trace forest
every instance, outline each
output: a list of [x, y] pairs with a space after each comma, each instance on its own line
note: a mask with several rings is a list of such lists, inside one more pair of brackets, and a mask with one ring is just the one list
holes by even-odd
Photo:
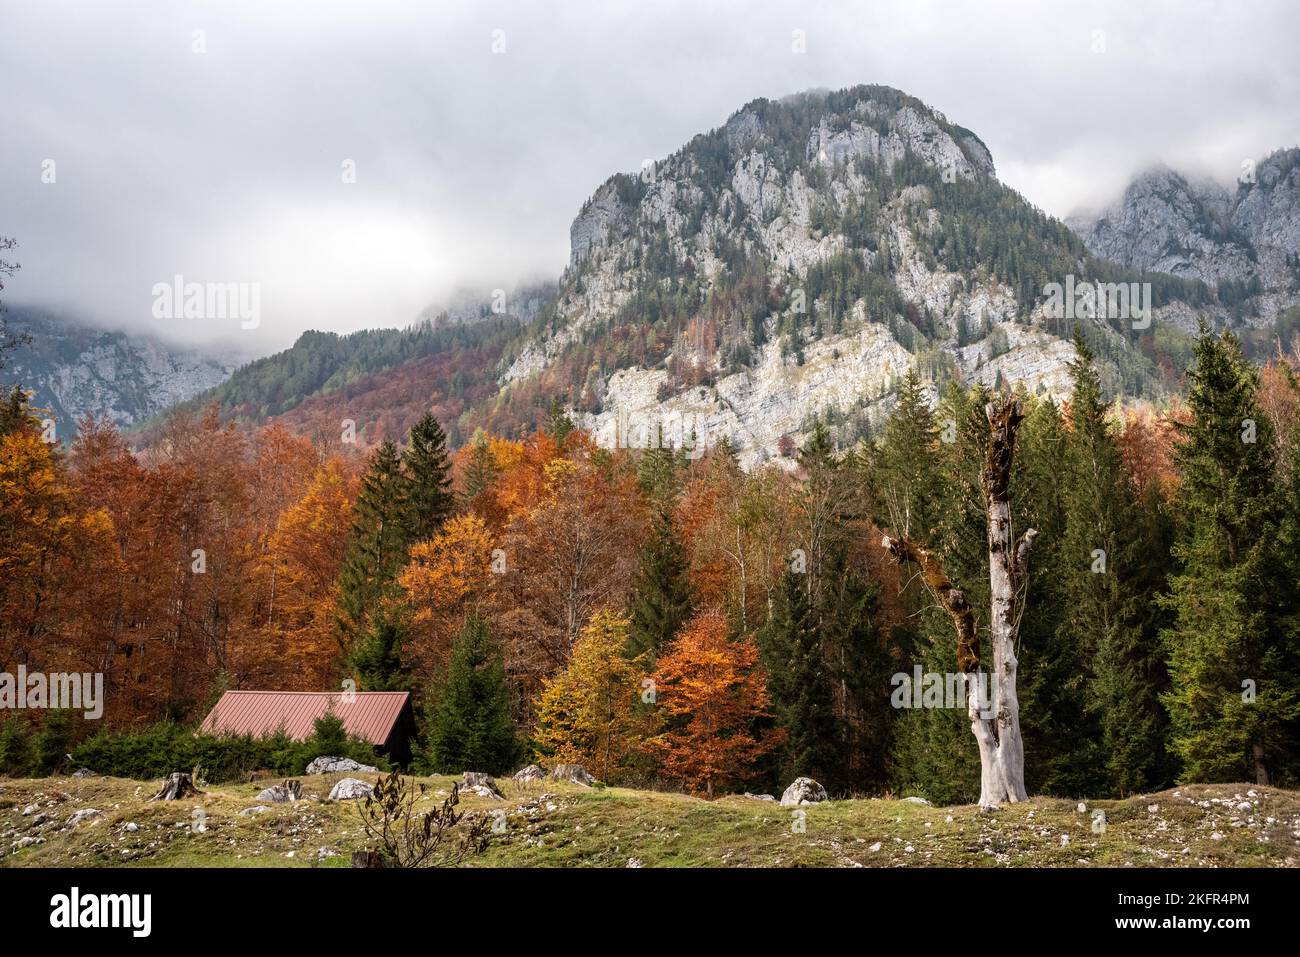
[[[416, 771], [505, 773], [526, 762], [583, 764], [599, 781], [706, 795], [781, 788], [797, 776], [813, 777], [835, 795], [918, 794], [938, 803], [972, 802], [980, 790], [980, 763], [964, 703], [898, 707], [899, 677], [959, 670], [951, 622], [924, 579], [882, 547], [882, 535], [901, 536], [936, 555], [967, 598], [987, 656], [991, 575], [981, 480], [993, 394], [949, 381], [934, 403], [932, 386], [912, 371], [880, 436], [839, 450], [822, 424], [785, 459], [746, 474], [724, 438], [699, 449], [601, 449], [557, 408], [544, 427], [518, 440], [479, 431], [455, 450], [434, 414], [423, 416], [402, 440], [363, 448], [347, 433], [298, 435], [276, 422], [255, 429], [222, 420], [215, 408], [177, 411], [139, 452], [107, 422], [86, 418], [70, 447], [48, 442], [38, 413], [16, 387], [0, 409], [0, 670], [102, 672], [107, 696], [102, 720], [30, 711], [0, 720], [0, 771], [16, 774], [67, 770], [68, 754], [127, 754], [177, 741], [227, 689], [410, 691], [419, 721]], [[1234, 336], [1201, 331], [1185, 397], [1156, 412], [1107, 402], [1089, 348], [1080, 338], [1069, 403], [1020, 394], [1021, 424], [1010, 481], [1011, 525], [1039, 533], [1019, 604], [1020, 713], [1029, 793], [1062, 796], [1127, 796], [1183, 782], [1248, 781], [1294, 787], [1300, 771], [1300, 385], [1293, 360], [1250, 363]]]

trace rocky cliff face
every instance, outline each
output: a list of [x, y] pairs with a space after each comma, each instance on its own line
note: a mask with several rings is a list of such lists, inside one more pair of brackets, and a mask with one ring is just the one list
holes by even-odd
[[[885, 87], [860, 88], [751, 103], [717, 129], [637, 175], [614, 176], [596, 191], [572, 224], [570, 262], [553, 301], [502, 376], [503, 387], [548, 374], [575, 384], [569, 395], [575, 417], [608, 444], [639, 444], [660, 432], [681, 445], [729, 439], [748, 466], [774, 457], [782, 436], [801, 437], [815, 417], [832, 419], [843, 443], [872, 430], [889, 408], [899, 377], [915, 365], [928, 377], [1024, 386], [1062, 399], [1069, 392], [1066, 364], [1075, 356], [1059, 317], [1045, 313], [1043, 281], [1064, 282], [1067, 273], [1086, 277], [1095, 263], [1076, 237], [997, 182], [992, 157], [979, 138], [907, 95]], [[1091, 337], [1131, 372], [1144, 363], [1122, 325], [1101, 319], [1085, 319]], [[1190, 312], [1185, 303], [1170, 300], [1156, 309], [1156, 317]], [[1154, 256], [1142, 269], [1168, 268], [1170, 261]]]
[[1073, 218], [1069, 221], [1095, 255], [1130, 267], [1197, 279], [1232, 294], [1223, 296], [1237, 306], [1239, 318], [1252, 325], [1265, 325], [1296, 302], [1300, 284], [1300, 148], [1278, 151], [1254, 165], [1230, 190], [1214, 182], [1192, 180], [1162, 166], [1137, 176], [1119, 200], [1098, 215]]
[[47, 313], [14, 311], [7, 317], [13, 333], [27, 332], [32, 341], [14, 351], [0, 375], [0, 381], [7, 386], [18, 384], [33, 392], [33, 406], [51, 413], [59, 439], [69, 439], [75, 434], [77, 421], [88, 413], [109, 418], [122, 428], [135, 426], [171, 405], [190, 398], [226, 380], [239, 363], [236, 358], [211, 355], [198, 350], [173, 347], [153, 339], [95, 329], [69, 323]]

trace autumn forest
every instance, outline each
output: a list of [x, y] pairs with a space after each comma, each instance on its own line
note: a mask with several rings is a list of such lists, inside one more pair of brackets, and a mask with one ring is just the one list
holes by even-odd
[[[902, 535], [939, 555], [987, 634], [989, 574], [980, 473], [989, 431], [987, 391], [950, 384], [935, 405], [928, 385], [909, 373], [893, 415], [875, 441], [839, 450], [821, 426], [783, 460], [746, 474], [724, 440], [696, 449], [601, 449], [556, 408], [545, 428], [518, 440], [480, 433], [454, 451], [431, 414], [402, 438], [366, 448], [341, 436], [304, 438], [275, 423], [254, 429], [203, 412], [174, 414], [143, 451], [105, 422], [86, 419], [69, 447], [49, 442], [20, 389], [6, 399], [0, 431], [0, 668], [104, 673], [106, 701], [102, 721], [59, 720], [59, 752], [89, 738], [198, 722], [224, 689], [411, 691], [418, 720], [417, 770], [506, 772], [527, 761], [582, 763], [600, 781], [704, 794], [778, 788], [806, 774], [839, 795], [916, 794], [947, 803], [975, 800], [981, 771], [964, 702], [900, 707], [899, 685], [958, 668], [951, 622], [922, 575], [882, 547], [882, 534]], [[1184, 781], [1296, 782], [1300, 698], [1300, 442], [1300, 384], [1289, 361], [1252, 366], [1230, 335], [1202, 334], [1187, 400], [1158, 413], [1109, 405], [1081, 340], [1073, 400], [1062, 405], [1026, 394], [1011, 484], [1012, 525], [1039, 533], [1019, 607], [1020, 709], [1028, 790], [1052, 795], [1124, 795]], [[6, 740], [39, 734], [46, 717], [9, 718]]]

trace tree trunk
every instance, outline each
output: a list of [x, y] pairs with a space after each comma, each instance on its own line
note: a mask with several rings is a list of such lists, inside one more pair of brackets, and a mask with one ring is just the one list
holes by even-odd
[[1024, 578], [1029, 554], [1036, 532], [1032, 529], [1013, 547], [1009, 489], [1017, 428], [1023, 417], [1019, 404], [1014, 398], [987, 404], [985, 412], [991, 428], [985, 463], [981, 478], [987, 511], [991, 598], [991, 638], [993, 647], [992, 708], [997, 747], [996, 757], [1001, 794], [994, 790], [991, 803], [1025, 800], [1023, 752], [1016, 681], [1018, 662], [1015, 655], [1015, 643], [1018, 632], [1017, 594]]
[[1005, 801], [1025, 801], [1023, 748], [1016, 683], [1018, 663], [1014, 652], [1019, 625], [1018, 594], [1027, 576], [1028, 558], [1037, 532], [1029, 528], [1014, 546], [1008, 493], [1017, 427], [1023, 417], [1018, 403], [1010, 397], [985, 406], [991, 430], [981, 481], [987, 509], [991, 596], [991, 633], [993, 660], [991, 700], [985, 700], [981, 680], [979, 637], [968, 600], [947, 576], [937, 555], [909, 540], [884, 537], [881, 544], [897, 561], [917, 564], [932, 594], [951, 618], [956, 633], [958, 667], [965, 677], [966, 706], [981, 757], [980, 807], [991, 808]]
[[149, 800], [179, 800], [192, 795], [203, 794], [194, 785], [190, 774], [177, 772], [170, 774], [159, 791]]

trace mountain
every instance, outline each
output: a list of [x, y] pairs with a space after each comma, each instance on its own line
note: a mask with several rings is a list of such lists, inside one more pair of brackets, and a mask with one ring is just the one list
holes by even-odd
[[5, 313], [10, 332], [30, 336], [29, 342], [15, 349], [0, 372], [0, 383], [8, 387], [16, 383], [34, 392], [33, 406], [47, 411], [55, 421], [59, 438], [72, 438], [78, 420], [87, 413], [107, 417], [123, 428], [135, 426], [169, 407], [224, 382], [239, 364], [238, 356], [170, 345], [153, 338], [89, 327], [45, 311], [16, 308]]
[[614, 175], [588, 200], [571, 227], [571, 258], [553, 302], [501, 378], [507, 390], [531, 383], [570, 400], [578, 419], [609, 444], [656, 431], [730, 438], [747, 466], [763, 461], [823, 417], [845, 445], [879, 427], [902, 373], [915, 365], [938, 386], [947, 380], [1017, 384], [1061, 398], [1068, 394], [1069, 337], [1077, 321], [1049, 310], [1048, 287], [1069, 282], [1151, 282], [1155, 309], [1146, 332], [1117, 315], [1077, 323], [1101, 357], [1109, 390], [1153, 397], [1170, 389], [1169, 368], [1158, 365], [1155, 329], [1194, 328], [1197, 315], [1224, 322], [1228, 309], [1203, 282], [1104, 263], [1076, 235], [997, 180], [992, 156], [978, 136], [912, 97], [888, 87], [862, 86], [836, 92], [815, 91], [776, 101], [756, 100], [676, 153], [636, 175]]
[[[1206, 252], [1180, 261], [1123, 243], [1098, 221], [1074, 231], [998, 181], [991, 153], [977, 135], [906, 93], [880, 85], [751, 101], [714, 130], [637, 173], [612, 175], [585, 203], [570, 227], [571, 258], [557, 282], [526, 291], [460, 294], [407, 330], [377, 330], [344, 337], [308, 332], [289, 350], [252, 364], [192, 403], [218, 401], [227, 414], [254, 421], [276, 416], [296, 427], [330, 431], [352, 418], [365, 442], [402, 434], [422, 411], [432, 408], [458, 443], [480, 428], [513, 435], [541, 424], [557, 401], [605, 444], [638, 443], [661, 433], [677, 442], [730, 440], [747, 467], [788, 452], [819, 418], [843, 447], [874, 433], [890, 409], [901, 375], [915, 366], [937, 392], [949, 380], [1017, 385], [1061, 399], [1068, 395], [1073, 333], [1082, 334], [1098, 356], [1109, 394], [1159, 399], [1177, 388], [1199, 323], [1233, 324], [1277, 289], [1277, 312], [1289, 294], [1274, 265], [1291, 237], [1293, 168], [1281, 153], [1260, 166], [1259, 189], [1229, 197], [1183, 181], [1146, 189], [1151, 198], [1170, 192], [1168, 220], [1199, 225]], [[1128, 313], [1126, 300], [1102, 298], [1098, 309], [1062, 299], [1100, 286], [1149, 296], [1149, 312]], [[1276, 286], [1254, 290], [1252, 275]], [[1221, 253], [1222, 269], [1201, 268]]]
[[[290, 348], [240, 367], [227, 381], [181, 405], [192, 410], [215, 402], [227, 417], [254, 423], [274, 418], [296, 431], [337, 435], [344, 420], [356, 422], [358, 441], [367, 446], [388, 437], [401, 438], [421, 415], [430, 410], [446, 425], [451, 442], [457, 446], [472, 434], [473, 424], [461, 421], [471, 410], [483, 408], [499, 389], [497, 370], [509, 345], [518, 342], [554, 293], [554, 283], [538, 283], [509, 290], [461, 291], [442, 303], [426, 308], [417, 322], [404, 329], [370, 329], [344, 335], [308, 330]], [[148, 428], [142, 438], [147, 443], [155, 433]]]
[[1263, 326], [1274, 321], [1300, 299], [1300, 149], [1294, 148], [1276, 152], [1246, 168], [1232, 191], [1215, 182], [1189, 177], [1162, 166], [1146, 171], [1134, 179], [1121, 198], [1098, 215], [1071, 218], [1069, 222], [1095, 255], [1133, 268], [1159, 271], [1206, 282], [1231, 309], [1235, 319], [1249, 326]]

